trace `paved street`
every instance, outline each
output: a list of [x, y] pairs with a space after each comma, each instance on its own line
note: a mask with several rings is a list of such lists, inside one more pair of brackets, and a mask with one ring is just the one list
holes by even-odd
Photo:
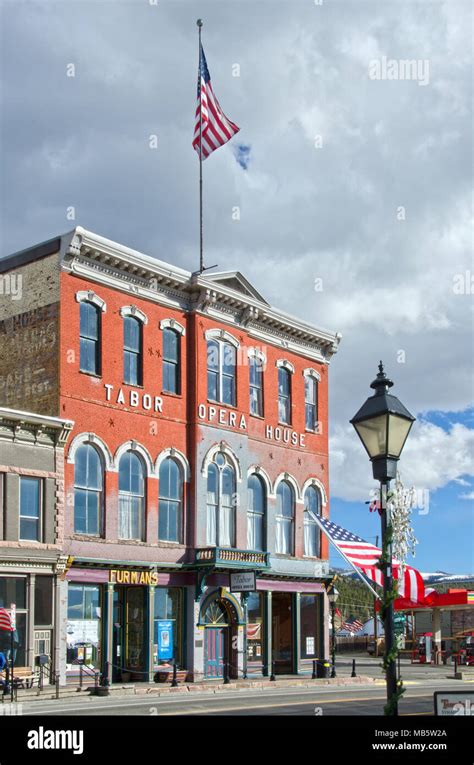
[[[277, 680], [274, 686], [262, 689], [254, 688], [229, 688], [225, 690], [210, 689], [202, 692], [184, 691], [162, 695], [123, 695], [116, 693], [106, 699], [83, 694], [78, 696], [59, 700], [23, 702], [23, 715], [127, 715], [146, 716], [191, 715], [305, 715], [382, 715], [385, 701], [385, 687], [379, 664], [381, 660], [368, 657], [359, 657], [357, 664], [357, 673], [377, 678], [377, 683], [358, 684], [343, 686], [319, 686], [315, 688], [284, 686]], [[474, 690], [474, 673], [465, 681], [454, 681], [451, 667], [426, 667], [402, 662], [402, 670], [406, 691], [400, 703], [400, 714], [413, 715], [433, 714], [433, 693], [437, 690]], [[338, 664], [338, 678], [350, 676], [352, 661], [343, 657]]]

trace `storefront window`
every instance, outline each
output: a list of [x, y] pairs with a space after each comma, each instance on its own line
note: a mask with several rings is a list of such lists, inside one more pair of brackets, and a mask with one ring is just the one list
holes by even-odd
[[[16, 612], [16, 628], [13, 634], [14, 663], [18, 667], [24, 667], [26, 664], [26, 648], [27, 632], [26, 628], [27, 620], [27, 616], [26, 612], [20, 613]], [[12, 641], [10, 632], [0, 631], [0, 651], [4, 654], [6, 659], [10, 662], [11, 654], [11, 649]]]
[[35, 581], [34, 620], [35, 626], [46, 626], [52, 625], [53, 619], [52, 605], [53, 587], [53, 578], [49, 576], [36, 576]]
[[[11, 615], [11, 606], [14, 605], [16, 614], [16, 628], [13, 634], [13, 639], [14, 661], [17, 666], [25, 666], [26, 662], [27, 634], [27, 620], [26, 605], [26, 577], [0, 577], [0, 607], [5, 608]], [[0, 631], [0, 651], [4, 653], [5, 657], [10, 661], [11, 651], [11, 632]]]
[[101, 622], [100, 587], [95, 585], [88, 585], [70, 584], [68, 592], [67, 654], [68, 669], [82, 661], [88, 665], [98, 668], [100, 664], [100, 636]]
[[155, 589], [154, 606], [154, 666], [170, 662], [171, 659], [175, 659], [179, 666], [183, 666], [182, 645], [182, 620], [183, 616], [182, 593], [181, 588], [166, 588], [158, 587]]
[[249, 663], [261, 664], [263, 662], [264, 640], [264, 599], [262, 593], [253, 592], [249, 594], [247, 602], [247, 616], [248, 620], [247, 629], [247, 658]]
[[301, 649], [301, 659], [310, 659], [318, 657], [318, 595], [302, 595], [300, 597]]
[[0, 577], [0, 607], [10, 609], [11, 604], [14, 603], [17, 609], [22, 609], [26, 608], [26, 578], [24, 577], [19, 578], [13, 577]]

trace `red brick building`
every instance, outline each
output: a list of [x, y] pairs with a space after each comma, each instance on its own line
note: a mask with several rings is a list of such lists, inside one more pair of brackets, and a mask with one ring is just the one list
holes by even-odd
[[[192, 274], [76, 227], [75, 231], [1, 260], [0, 272], [16, 290], [16, 299], [3, 297], [0, 314], [0, 404], [75, 421], [66, 452], [66, 508], [64, 553], [71, 557], [63, 594], [68, 671], [81, 659], [108, 672], [111, 678], [152, 679], [157, 669], [174, 657], [192, 678], [222, 676], [226, 664], [230, 675], [271, 672], [303, 672], [314, 658], [328, 655], [327, 602], [323, 586], [328, 573], [328, 547], [305, 508], [328, 515], [328, 364], [341, 338], [273, 308], [239, 272]], [[242, 596], [230, 574], [242, 574], [250, 593]]]

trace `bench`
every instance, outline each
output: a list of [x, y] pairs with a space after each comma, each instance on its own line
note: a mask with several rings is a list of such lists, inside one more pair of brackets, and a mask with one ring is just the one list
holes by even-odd
[[[35, 680], [37, 680], [38, 676], [36, 672], [32, 671], [30, 667], [14, 667], [13, 676], [13, 684], [15, 688], [32, 688], [34, 684]], [[6, 675], [5, 670], [0, 672], [0, 679], [4, 684], [6, 680]]]

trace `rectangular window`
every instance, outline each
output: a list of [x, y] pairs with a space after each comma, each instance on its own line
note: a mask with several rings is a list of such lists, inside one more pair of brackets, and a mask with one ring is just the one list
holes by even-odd
[[137, 319], [130, 316], [124, 316], [124, 383], [131, 385], [142, 385], [142, 323]]
[[86, 302], [81, 302], [80, 307], [80, 370], [92, 374], [100, 375], [100, 316], [99, 309], [93, 304]]
[[70, 669], [82, 662], [94, 668], [100, 667], [100, 645], [101, 623], [100, 587], [96, 585], [83, 585], [70, 583], [68, 587], [67, 653], [67, 668]]
[[26, 577], [0, 577], [0, 607], [9, 609], [12, 603], [15, 603], [17, 609], [26, 609]]
[[286, 369], [281, 366], [278, 370], [278, 412], [279, 422], [285, 424], [291, 424], [291, 373]]
[[176, 331], [166, 328], [163, 332], [163, 391], [169, 393], [180, 394], [180, 336]]
[[250, 414], [263, 417], [263, 364], [260, 358], [253, 356], [249, 359], [250, 392]]
[[35, 626], [48, 626], [53, 624], [53, 610], [52, 606], [53, 596], [53, 577], [49, 576], [37, 575], [35, 579], [34, 619]]
[[42, 499], [41, 494], [42, 484], [41, 479], [20, 477], [20, 517], [19, 540], [41, 541], [41, 509]]
[[317, 432], [318, 428], [317, 397], [317, 381], [312, 377], [305, 377], [305, 424], [306, 430]]

